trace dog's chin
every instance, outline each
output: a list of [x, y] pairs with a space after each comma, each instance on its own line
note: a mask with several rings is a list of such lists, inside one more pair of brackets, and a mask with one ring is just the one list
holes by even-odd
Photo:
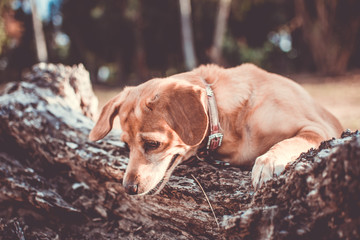
[[151, 189], [150, 190], [143, 193], [138, 194], [141, 195], [155, 195], [159, 193], [165, 186], [166, 184], [169, 180], [172, 173], [177, 165], [178, 164], [175, 164], [180, 155], [179, 154], [175, 154], [172, 158], [170, 163], [163, 177], [156, 185], [156, 186]]

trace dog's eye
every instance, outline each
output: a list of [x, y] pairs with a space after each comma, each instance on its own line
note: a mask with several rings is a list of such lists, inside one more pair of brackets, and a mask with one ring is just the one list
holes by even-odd
[[160, 145], [160, 142], [154, 141], [146, 141], [144, 144], [144, 149], [145, 151], [149, 151], [157, 149]]

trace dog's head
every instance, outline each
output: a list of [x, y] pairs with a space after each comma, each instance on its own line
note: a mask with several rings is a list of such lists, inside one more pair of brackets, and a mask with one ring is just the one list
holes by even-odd
[[108, 102], [103, 108], [100, 117], [91, 132], [89, 138], [95, 141], [103, 138], [111, 131], [115, 116], [119, 116], [122, 133], [121, 139], [130, 147], [130, 159], [122, 182], [128, 194], [143, 194], [159, 192], [167, 182], [174, 169], [182, 160], [186, 159], [195, 153], [197, 147], [205, 137], [208, 127], [208, 121], [206, 99], [206, 92], [200, 87], [183, 80], [169, 78], [167, 79], [154, 79], [135, 87], [127, 87], [119, 94]]

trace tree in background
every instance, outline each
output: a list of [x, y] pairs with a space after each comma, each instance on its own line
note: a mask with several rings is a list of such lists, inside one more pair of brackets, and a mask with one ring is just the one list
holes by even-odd
[[[58, 10], [48, 11], [49, 19], [43, 19], [43, 27], [47, 46], [49, 62], [60, 62], [69, 65], [83, 63], [90, 72], [92, 82], [122, 85], [134, 85], [151, 78], [169, 75], [191, 69], [198, 65], [214, 62], [227, 67], [238, 65], [244, 62], [252, 62], [268, 70], [282, 73], [319, 70], [323, 73], [334, 74], [344, 71], [349, 64], [353, 67], [360, 67], [359, 20], [359, 1], [351, 0], [314, 0], [232, 0], [181, 0], [177, 1], [157, 0], [42, 0]], [[34, 28], [30, 10], [25, 10], [30, 0], [0, 0], [0, 16], [4, 21], [0, 21], [0, 47], [5, 46], [0, 56], [0, 81], [16, 79], [22, 71], [37, 62], [34, 38]], [[190, 49], [186, 58], [183, 49]], [[295, 27], [281, 27], [293, 25], [295, 21]], [[14, 45], [12, 39], [18, 39]], [[182, 40], [187, 33], [189, 37]]]
[[210, 57], [213, 63], [219, 64], [223, 63], [222, 51], [223, 43], [227, 27], [227, 22], [230, 12], [231, 0], [221, 0], [219, 1], [218, 14], [216, 20], [214, 35], [213, 40], [213, 44], [210, 50]]
[[[9, 70], [13, 67], [9, 63], [9, 59], [16, 55], [16, 51], [22, 44], [23, 36], [27, 34], [25, 34], [25, 27], [22, 21], [19, 21], [16, 17], [16, 12], [12, 9], [11, 5], [14, 0], [1, 0], [0, 3], [0, 82], [5, 81], [10, 81], [19, 77], [20, 73], [19, 69], [23, 67], [20, 60], [15, 71]], [[27, 57], [23, 57], [24, 60]]]
[[12, 0], [2, 0], [0, 3], [0, 55], [3, 54], [6, 49], [7, 48], [12, 47], [10, 46], [15, 47], [19, 42], [22, 36], [23, 30], [23, 26], [21, 22], [15, 19], [14, 12], [11, 8], [11, 6]]
[[37, 5], [36, 6], [35, 0], [30, 0], [32, 16], [32, 18], [34, 33], [36, 48], [37, 58], [39, 62], [47, 62], [48, 60], [48, 56], [44, 31], [43, 30], [43, 26], [42, 21], [39, 16], [38, 14]]
[[145, 40], [143, 36], [144, 22], [142, 15], [143, 11], [142, 9], [142, 5], [139, 0], [132, 0], [130, 6], [129, 8], [128, 6], [128, 15], [132, 14], [131, 15], [131, 18], [134, 25], [135, 51], [134, 62], [134, 66], [136, 66], [137, 71], [135, 71], [139, 74], [137, 76], [138, 82], [142, 82], [146, 80], [149, 76], [149, 71], [148, 66], [146, 60], [146, 54], [144, 44], [144, 40]]
[[340, 74], [346, 71], [351, 56], [357, 43], [360, 26], [360, 1], [356, 0], [295, 0], [295, 7], [297, 16], [302, 20], [302, 34], [311, 51], [316, 67], [321, 73], [333, 75]]
[[134, 41], [132, 32], [130, 29], [130, 21], [127, 17], [126, 11], [126, 1], [111, 1], [83, 0], [72, 1], [70, 0], [64, 0], [61, 9], [63, 19], [62, 28], [65, 33], [69, 36], [70, 42], [69, 54], [65, 60], [69, 65], [78, 62], [83, 62], [90, 73], [91, 78], [94, 82], [98, 82], [98, 75], [99, 69], [103, 66], [108, 68], [115, 77], [122, 80], [126, 83], [123, 79], [131, 65], [131, 61], [124, 61], [127, 56], [131, 60], [129, 56], [133, 54], [133, 45]]
[[182, 43], [183, 53], [185, 61], [185, 66], [187, 70], [191, 70], [197, 66], [197, 62], [195, 54], [193, 38], [192, 30], [191, 11], [191, 4], [190, 0], [179, 0], [180, 12], [181, 21]]

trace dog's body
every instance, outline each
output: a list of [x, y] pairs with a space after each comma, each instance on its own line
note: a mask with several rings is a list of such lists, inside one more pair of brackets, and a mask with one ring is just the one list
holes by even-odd
[[183, 161], [195, 155], [200, 146], [202, 146], [209, 133], [209, 122], [207, 98], [204, 81], [210, 84], [215, 96], [218, 109], [221, 131], [224, 135], [222, 144], [215, 153], [221, 159], [233, 165], [249, 167], [253, 166], [252, 179], [255, 188], [282, 171], [286, 164], [296, 159], [301, 153], [319, 145], [321, 141], [334, 137], [339, 137], [342, 129], [337, 119], [314, 101], [302, 87], [287, 78], [267, 72], [251, 64], [244, 64], [239, 67], [224, 69], [214, 65], [202, 66], [190, 72], [179, 74], [163, 79], [153, 79], [138, 86], [125, 88], [122, 92], [106, 104], [95, 127], [90, 134], [90, 140], [100, 140], [111, 130], [114, 117], [118, 114], [123, 132], [122, 140], [130, 146], [130, 158], [123, 182], [128, 194], [144, 194], [160, 190], [165, 184], [176, 166]]

